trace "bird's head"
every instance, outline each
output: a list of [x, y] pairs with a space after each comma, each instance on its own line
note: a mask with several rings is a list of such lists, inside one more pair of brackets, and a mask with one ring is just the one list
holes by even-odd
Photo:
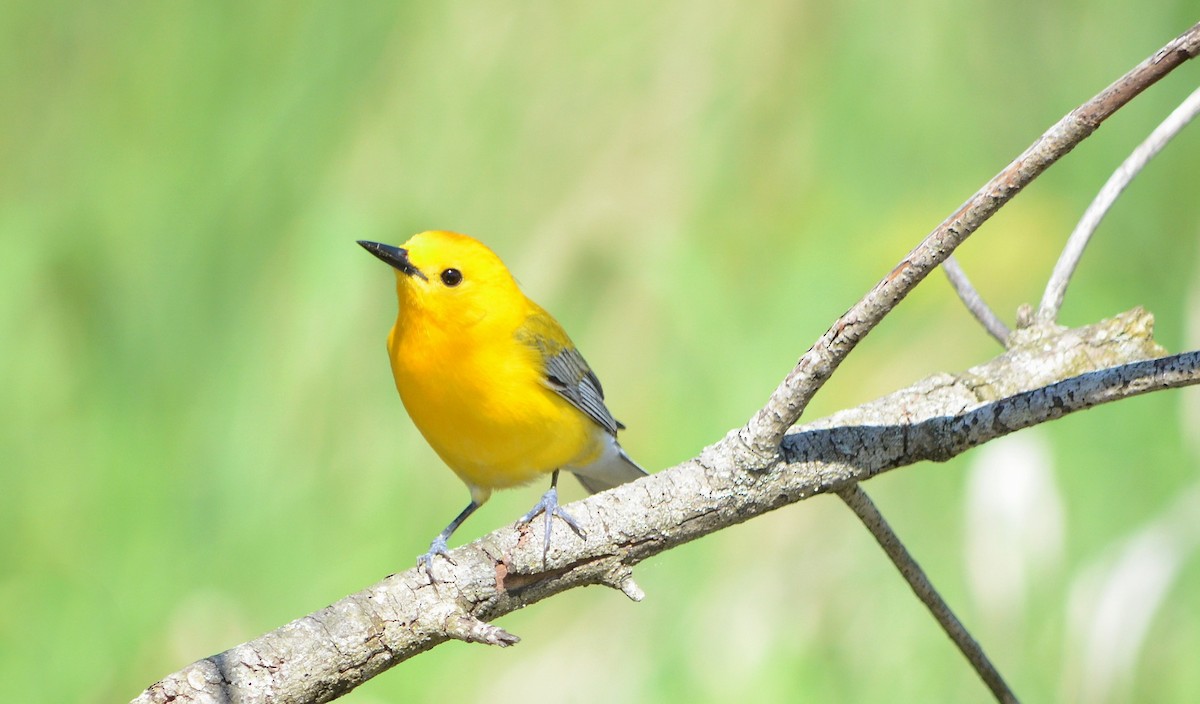
[[427, 231], [415, 235], [399, 247], [359, 240], [361, 246], [395, 269], [401, 317], [421, 316], [438, 326], [470, 326], [486, 317], [513, 311], [526, 300], [508, 270], [498, 256], [484, 244], [466, 235], [445, 231]]

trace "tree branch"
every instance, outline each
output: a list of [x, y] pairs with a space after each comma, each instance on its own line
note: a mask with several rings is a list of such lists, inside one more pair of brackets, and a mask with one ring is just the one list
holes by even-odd
[[958, 209], [937, 227], [860, 301], [842, 316], [801, 358], [764, 405], [737, 435], [745, 467], [766, 467], [778, 459], [778, 445], [789, 428], [798, 421], [809, 401], [863, 337], [962, 242], [1022, 189], [1098, 128], [1105, 119], [1176, 67], [1200, 53], [1200, 24], [1196, 24], [1087, 102], [1061, 119]]
[[706, 448], [698, 457], [665, 471], [572, 504], [568, 510], [585, 526], [589, 537], [583, 542], [559, 525], [545, 570], [539, 540], [528, 529], [509, 525], [451, 552], [455, 564], [436, 561], [436, 584], [414, 567], [254, 640], [195, 663], [151, 686], [134, 702], [321, 702], [331, 700], [396, 664], [451, 639], [498, 643], [503, 632], [486, 622], [572, 588], [600, 583], [639, 597], [631, 578], [633, 565], [666, 550], [766, 512], [823, 493], [837, 491], [891, 469], [923, 460], [943, 461], [988, 440], [1101, 403], [1155, 390], [1200, 383], [1200, 351], [1156, 359], [1163, 352], [1151, 339], [1152, 316], [1139, 310], [1074, 331], [1046, 325], [1015, 331], [1010, 349], [995, 359], [957, 375], [939, 374], [888, 396], [793, 430], [783, 442], [783, 464], [771, 472], [746, 472], [725, 441]]

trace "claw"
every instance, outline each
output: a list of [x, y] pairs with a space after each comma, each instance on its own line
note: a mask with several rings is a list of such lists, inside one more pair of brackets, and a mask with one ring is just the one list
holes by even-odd
[[573, 518], [559, 506], [556, 485], [557, 473], [556, 471], [550, 489], [544, 494], [536, 505], [517, 522], [521, 524], [528, 524], [540, 514], [545, 514], [543, 563], [546, 563], [551, 539], [552, 519], [556, 516], [561, 519], [582, 539], [586, 539], [586, 533]]
[[453, 565], [457, 565], [449, 556], [446, 538], [440, 535], [433, 540], [428, 551], [418, 557], [418, 569], [424, 569], [426, 573], [432, 579], [432, 566], [435, 556], [440, 555]]

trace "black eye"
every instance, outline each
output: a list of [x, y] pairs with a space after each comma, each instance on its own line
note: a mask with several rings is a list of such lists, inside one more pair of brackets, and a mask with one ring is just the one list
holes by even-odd
[[463, 279], [463, 275], [458, 269], [452, 268], [447, 268], [441, 272], [440, 276], [442, 283], [448, 287], [454, 287], [461, 283]]

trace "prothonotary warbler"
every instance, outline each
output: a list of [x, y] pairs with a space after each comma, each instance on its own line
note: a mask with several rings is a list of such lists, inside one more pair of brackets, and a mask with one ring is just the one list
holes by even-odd
[[397, 390], [413, 422], [440, 457], [466, 483], [472, 499], [465, 509], [436, 537], [417, 563], [429, 570], [436, 555], [447, 556], [447, 539], [497, 489], [525, 484], [550, 473], [550, 488], [520, 521], [524, 524], [545, 513], [545, 557], [549, 547], [552, 516], [558, 516], [581, 537], [585, 537], [577, 522], [558, 506], [557, 481], [560, 470], [570, 470], [591, 493], [632, 481], [646, 474], [619, 446], [615, 436], [622, 427], [605, 406], [601, 384], [559, 323], [545, 310], [525, 296], [499, 257], [485, 245], [465, 235], [442, 231], [419, 232], [400, 247], [359, 240], [359, 244], [395, 269], [399, 313], [386, 343]]

